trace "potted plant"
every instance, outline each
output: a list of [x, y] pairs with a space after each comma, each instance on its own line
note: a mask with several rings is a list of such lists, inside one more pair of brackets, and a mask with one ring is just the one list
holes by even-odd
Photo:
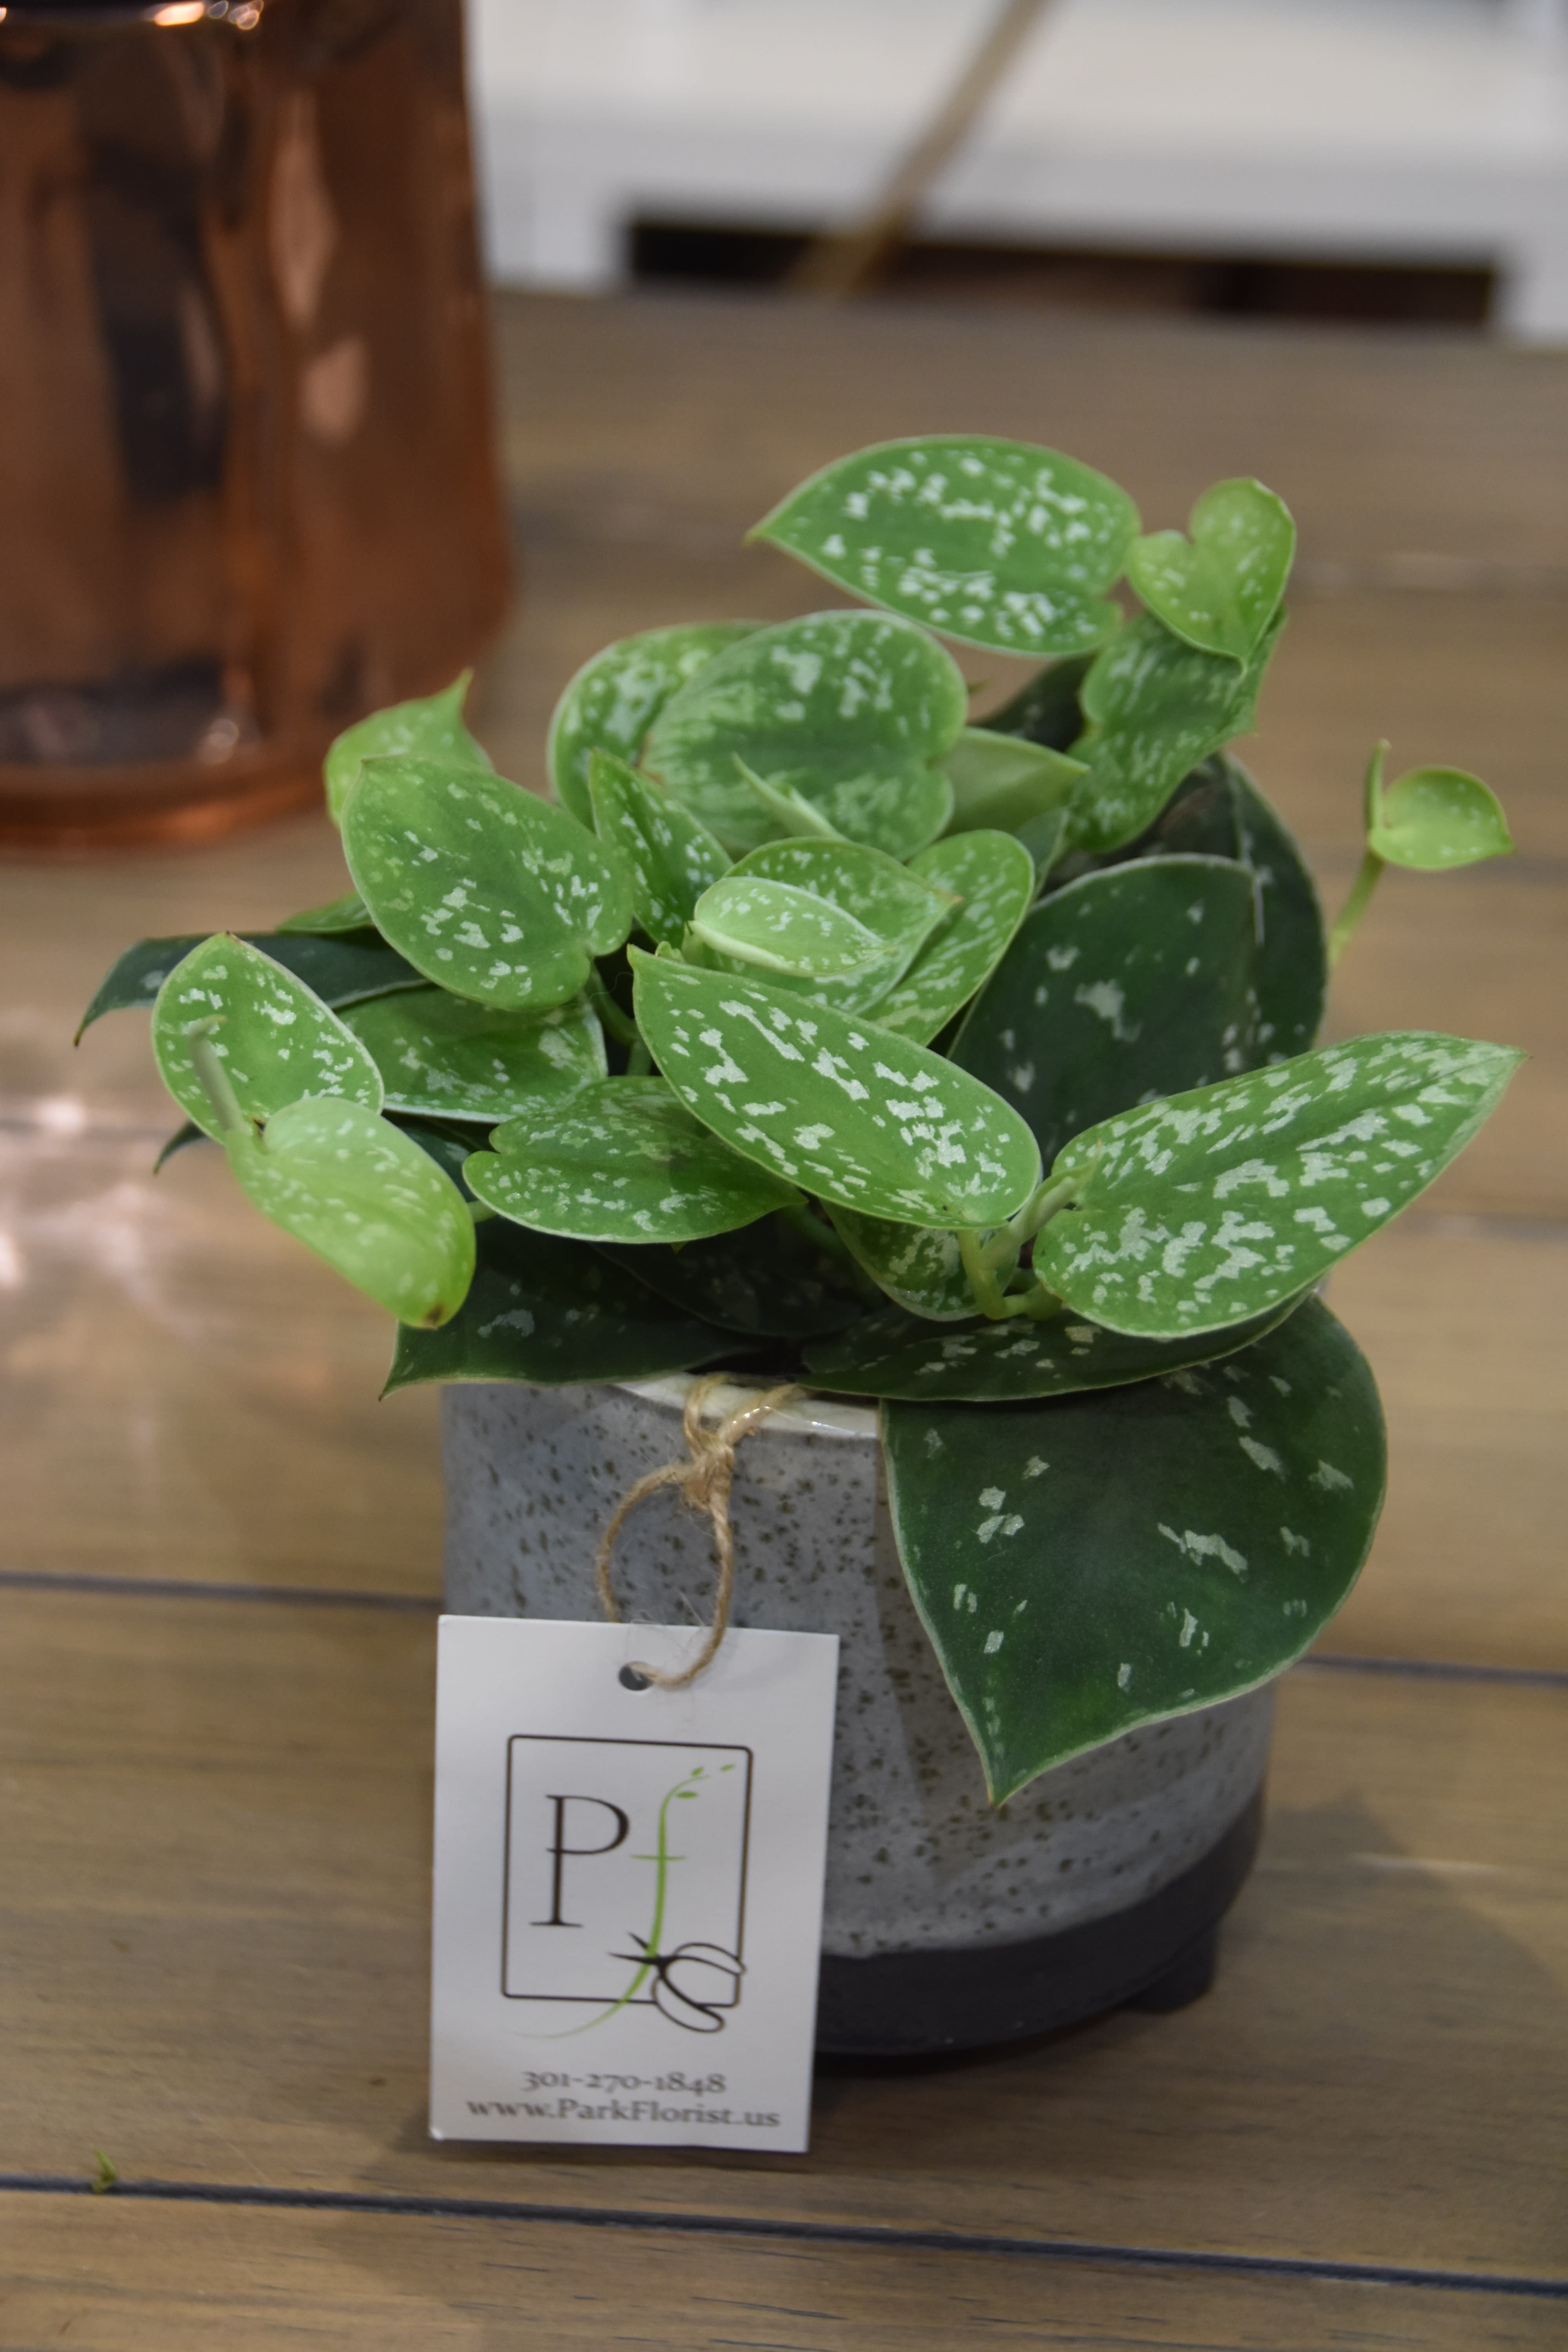
[[[950, 436], [873, 447], [817, 474], [756, 530], [873, 608], [657, 630], [608, 647], [566, 686], [550, 731], [553, 803], [506, 783], [462, 723], [463, 688], [379, 713], [338, 740], [325, 774], [353, 888], [262, 937], [143, 941], [117, 963], [88, 1013], [150, 1002], [157, 1061], [195, 1138], [214, 1138], [254, 1202], [399, 1318], [390, 1385], [447, 1381], [448, 1604], [463, 1612], [592, 1614], [594, 1550], [616, 1503], [720, 1415], [784, 1381], [798, 1391], [734, 1456], [737, 1622], [837, 1629], [844, 1637], [821, 2016], [827, 2047], [901, 2052], [996, 2040], [1134, 1996], [1168, 2007], [1197, 1991], [1256, 1840], [1272, 1679], [1319, 1635], [1365, 1559], [1384, 1494], [1384, 1433], [1371, 1371], [1319, 1294], [1332, 1267], [1430, 1182], [1490, 1112], [1520, 1056], [1501, 1046], [1417, 1033], [1317, 1044], [1328, 975], [1385, 863], [1443, 869], [1511, 846], [1487, 787], [1451, 769], [1366, 775], [1366, 861], [1331, 936], [1292, 837], [1226, 744], [1246, 730], [1279, 633], [1295, 532], [1281, 501], [1249, 479], [1217, 484], [1178, 531], [1142, 534], [1131, 501], [1106, 478], [1048, 449]], [[706, 1525], [648, 1511], [625, 1528], [613, 1572], [644, 1615], [668, 1620], [704, 1588]], [[1023, 692], [976, 726], [946, 638], [1040, 661]]]

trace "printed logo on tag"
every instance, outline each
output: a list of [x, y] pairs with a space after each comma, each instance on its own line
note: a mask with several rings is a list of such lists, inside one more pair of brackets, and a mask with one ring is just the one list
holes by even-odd
[[620, 1679], [634, 1659], [668, 1670], [690, 1655], [691, 1629], [443, 1617], [437, 1699], [431, 2130], [438, 2137], [803, 2149], [807, 2144], [837, 1649], [836, 1636], [731, 1629], [705, 1673], [679, 1690]]

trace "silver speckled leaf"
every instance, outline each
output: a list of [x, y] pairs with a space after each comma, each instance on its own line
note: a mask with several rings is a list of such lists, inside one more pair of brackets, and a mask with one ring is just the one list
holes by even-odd
[[210, 1136], [219, 1137], [220, 1126], [191, 1056], [188, 1025], [214, 1018], [221, 1024], [210, 1035], [214, 1051], [226, 1068], [242, 1109], [253, 1119], [265, 1119], [303, 1096], [351, 1097], [374, 1112], [381, 1108], [384, 1089], [373, 1058], [341, 1019], [300, 980], [257, 949], [232, 936], [219, 933], [193, 950], [164, 980], [153, 1009], [153, 1046], [163, 1081], [187, 1118]]

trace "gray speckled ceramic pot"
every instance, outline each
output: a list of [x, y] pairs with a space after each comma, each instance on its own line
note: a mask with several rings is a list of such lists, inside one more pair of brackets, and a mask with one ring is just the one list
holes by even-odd
[[[1154, 1988], [1149, 2006], [1173, 2006], [1207, 1982], [1215, 1926], [1246, 1874], [1255, 1842], [1273, 1703], [1269, 1688], [1120, 1738], [1046, 1774], [998, 1812], [988, 1805], [979, 1761], [910, 1599], [892, 1540], [874, 1411], [808, 1398], [778, 1412], [739, 1448], [733, 1494], [737, 1625], [837, 1632], [841, 1651], [825, 1910], [822, 2038], [826, 2048], [898, 2052], [954, 2046], [1040, 2030]], [[512, 1386], [458, 1386], [444, 1392], [447, 1609], [458, 1613], [588, 1619], [597, 1614], [592, 1564], [600, 1533], [621, 1495], [642, 1474], [685, 1454], [679, 1423], [688, 1379], [634, 1385], [535, 1390]], [[715, 1575], [707, 1524], [671, 1496], [650, 1498], [626, 1524], [616, 1550], [616, 1585], [630, 1620], [705, 1622]], [[725, 1389], [712, 1401], [715, 1418], [742, 1400]]]

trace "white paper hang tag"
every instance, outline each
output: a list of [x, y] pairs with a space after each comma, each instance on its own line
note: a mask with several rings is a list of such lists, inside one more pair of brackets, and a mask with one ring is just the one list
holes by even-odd
[[440, 1621], [437, 1702], [430, 2131], [437, 2138], [804, 2149], [807, 2147], [838, 1638], [835, 1635], [731, 1629], [711, 1664], [686, 1688], [636, 1687], [632, 1661], [671, 1671], [690, 1658], [693, 1629], [447, 1616]]

